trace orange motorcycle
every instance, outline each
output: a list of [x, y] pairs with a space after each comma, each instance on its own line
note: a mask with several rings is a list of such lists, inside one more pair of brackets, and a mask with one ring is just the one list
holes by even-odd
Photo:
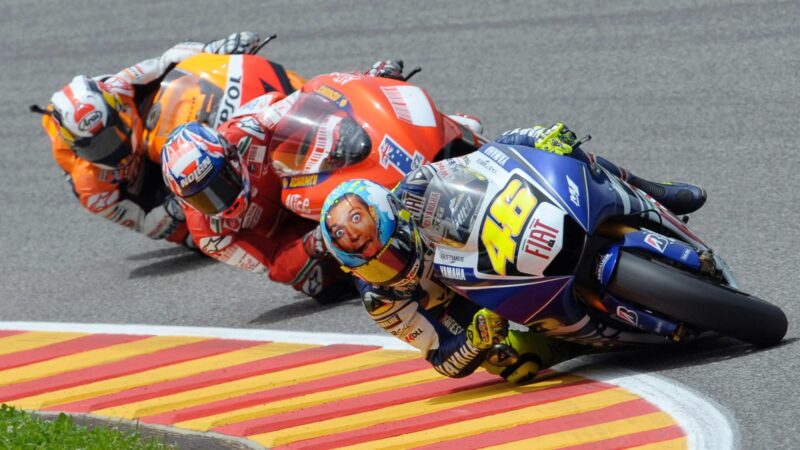
[[256, 55], [222, 55], [203, 53], [186, 59], [166, 74], [159, 88], [152, 96], [152, 103], [145, 120], [145, 140], [150, 160], [159, 163], [161, 150], [168, 136], [173, 129], [190, 121], [200, 121], [216, 127], [226, 121], [238, 107], [259, 96], [275, 91], [288, 95], [301, 87], [305, 80], [295, 73], [287, 70], [278, 64]]
[[334, 73], [315, 77], [287, 99], [288, 110], [277, 123], [269, 148], [270, 161], [282, 179], [282, 201], [288, 209], [303, 217], [318, 221], [323, 203], [328, 194], [343, 181], [359, 178], [371, 179], [391, 189], [409, 172], [425, 163], [470, 153], [485, 143], [486, 139], [439, 111], [428, 93], [422, 88], [401, 80], [349, 73]]

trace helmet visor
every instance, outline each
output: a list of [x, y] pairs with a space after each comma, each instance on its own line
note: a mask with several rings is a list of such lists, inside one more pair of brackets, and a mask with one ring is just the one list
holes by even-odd
[[199, 192], [188, 197], [183, 197], [183, 200], [202, 213], [209, 215], [215, 215], [223, 212], [232, 206], [243, 190], [243, 183], [241, 178], [228, 163], [224, 165], [219, 174], [211, 178], [210, 184]]

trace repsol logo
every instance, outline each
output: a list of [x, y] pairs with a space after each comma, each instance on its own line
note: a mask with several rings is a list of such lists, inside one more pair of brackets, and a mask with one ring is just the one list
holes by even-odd
[[241, 96], [241, 86], [242, 76], [236, 77], [229, 77], [226, 90], [222, 100], [221, 111], [219, 117], [219, 124], [227, 121], [230, 116], [240, 103], [239, 100]]

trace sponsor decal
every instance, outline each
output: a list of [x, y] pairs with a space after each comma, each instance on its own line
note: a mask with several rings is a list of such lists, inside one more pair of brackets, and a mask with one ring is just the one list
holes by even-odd
[[320, 293], [322, 289], [322, 284], [323, 278], [322, 267], [317, 263], [311, 270], [304, 282], [302, 287], [302, 291], [311, 297]]
[[376, 322], [383, 328], [388, 330], [394, 328], [403, 323], [403, 321], [398, 314], [394, 314], [384, 319], [383, 319]]
[[481, 155], [475, 158], [475, 163], [482, 168], [487, 172], [492, 175], [494, 175], [498, 173], [496, 166], [493, 161], [488, 158], [483, 157]]
[[325, 85], [320, 85], [315, 91], [315, 93], [326, 99], [330, 101], [340, 109], [348, 110], [350, 105], [349, 101], [346, 96], [337, 90], [329, 86]]
[[465, 344], [458, 348], [458, 350], [448, 357], [447, 360], [437, 367], [439, 371], [449, 376], [454, 377], [458, 375], [463, 368], [473, 361], [476, 356], [480, 353], [480, 349], [476, 348], [468, 341]]
[[509, 156], [504, 153], [500, 150], [495, 147], [490, 147], [482, 151], [501, 166], [505, 165], [509, 158]]
[[397, 118], [413, 125], [424, 127], [436, 127], [436, 118], [433, 108], [424, 91], [416, 86], [406, 85], [404, 86], [383, 86], [381, 89], [389, 102]]
[[616, 311], [616, 315], [622, 320], [631, 324], [638, 327], [638, 314], [634, 311], [629, 309], [622, 306], [617, 306]]
[[569, 192], [570, 196], [570, 200], [576, 207], [580, 207], [580, 191], [578, 187], [572, 179], [567, 175], [566, 178]]
[[410, 172], [420, 166], [425, 162], [424, 156], [416, 150], [412, 155], [386, 134], [378, 147], [380, 158], [380, 163], [383, 168], [388, 168], [390, 165], [404, 175]]
[[450, 200], [449, 205], [453, 224], [456, 229], [468, 229], [472, 221], [472, 216], [474, 212], [474, 201], [472, 197], [469, 193], [461, 192], [454, 198]]
[[605, 254], [600, 260], [597, 267], [597, 275], [596, 275], [599, 282], [602, 283], [603, 281], [603, 274], [605, 267], [609, 261], [611, 257], [611, 254]]
[[337, 83], [343, 86], [352, 81], [357, 80], [361, 80], [362, 76], [357, 74], [351, 73], [332, 73], [332, 80]]
[[253, 202], [251, 202], [242, 220], [242, 226], [245, 228], [255, 228], [262, 215], [263, 208], [257, 204]]
[[549, 261], [552, 255], [552, 251], [558, 237], [559, 230], [544, 224], [538, 219], [533, 219], [530, 230], [525, 242], [524, 251], [529, 254]]
[[422, 225], [423, 228], [427, 228], [431, 226], [435, 213], [439, 204], [439, 200], [441, 195], [438, 191], [434, 191], [429, 194], [426, 206], [423, 214]]
[[286, 188], [300, 188], [314, 186], [318, 183], [318, 173], [313, 175], [306, 175], [290, 177], [282, 179], [283, 187]]
[[464, 262], [465, 258], [463, 255], [458, 255], [451, 253], [446, 252], [440, 248], [437, 248], [438, 253], [437, 254], [437, 259], [445, 262], [450, 263]]
[[214, 254], [219, 253], [229, 246], [232, 241], [232, 236], [214, 236], [212, 237], [206, 237], [200, 238], [199, 242], [200, 246], [204, 253], [210, 254]]
[[264, 131], [261, 126], [255, 118], [251, 117], [245, 117], [239, 120], [238, 119], [237, 127], [238, 127], [250, 135], [258, 139], [263, 141], [265, 137]]
[[85, 132], [91, 130], [101, 123], [103, 116], [102, 112], [98, 110], [95, 110], [90, 112], [82, 118], [78, 124], [78, 129]]
[[113, 191], [91, 195], [87, 201], [87, 209], [94, 213], [98, 213], [106, 209], [110, 206], [116, 203], [119, 198], [119, 193], [118, 189]]
[[231, 118], [234, 112], [241, 105], [242, 87], [242, 55], [234, 55], [230, 57], [230, 62], [228, 66], [228, 76], [225, 89], [222, 97], [218, 106], [219, 110], [212, 126], [215, 127]]
[[649, 234], [645, 237], [644, 242], [652, 247], [662, 253], [665, 251], [668, 244], [668, 240], [661, 236], [653, 234]]
[[417, 328], [417, 329], [408, 334], [404, 337], [404, 341], [408, 343], [410, 343], [417, 339], [418, 337], [422, 335], [423, 331], [421, 328]]
[[457, 321], [447, 314], [444, 314], [444, 316], [440, 318], [440, 323], [449, 331], [453, 334], [457, 335], [465, 331], [463, 328]]
[[476, 319], [476, 327], [478, 331], [480, 338], [481, 342], [489, 342], [490, 338], [488, 327], [485, 316], [479, 314]]
[[687, 261], [691, 253], [691, 250], [687, 248], [687, 249], [684, 250], [680, 258], [683, 261]]
[[306, 214], [311, 214], [310, 205], [310, 200], [300, 194], [291, 194], [286, 197], [285, 206], [289, 209], [296, 212]]
[[193, 162], [187, 166], [182, 172], [183, 177], [179, 181], [181, 188], [185, 188], [192, 183], [201, 179], [213, 169], [213, 165], [210, 158], [206, 157], [201, 160], [199, 164], [197, 162]]
[[438, 267], [443, 278], [453, 279], [458, 280], [466, 280], [465, 272], [463, 268], [441, 265]]
[[373, 292], [366, 292], [363, 296], [363, 301], [365, 308], [370, 315], [375, 316], [380, 316], [393, 308], [394, 302], [388, 299], [383, 298]]
[[424, 197], [413, 193], [409, 191], [404, 191], [402, 195], [402, 199], [403, 207], [411, 213], [414, 218], [418, 221], [420, 220], [422, 214], [422, 210], [424, 202]]

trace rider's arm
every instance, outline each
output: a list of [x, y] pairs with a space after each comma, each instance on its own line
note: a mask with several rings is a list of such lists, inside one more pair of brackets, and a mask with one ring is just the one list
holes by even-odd
[[401, 293], [371, 285], [357, 280], [365, 308], [375, 322], [391, 334], [420, 350], [420, 351], [436, 370], [445, 376], [458, 378], [471, 374], [483, 361], [486, 353], [471, 344], [463, 330], [449, 330], [420, 305], [419, 299], [414, 298], [414, 294]]
[[135, 85], [142, 85], [147, 84], [158, 79], [174, 65], [189, 57], [203, 52], [221, 54], [240, 54], [247, 53], [259, 44], [258, 34], [246, 31], [233, 34], [227, 37], [204, 44], [200, 42], [185, 42], [177, 44], [158, 57], [147, 59], [120, 71], [117, 76]]

